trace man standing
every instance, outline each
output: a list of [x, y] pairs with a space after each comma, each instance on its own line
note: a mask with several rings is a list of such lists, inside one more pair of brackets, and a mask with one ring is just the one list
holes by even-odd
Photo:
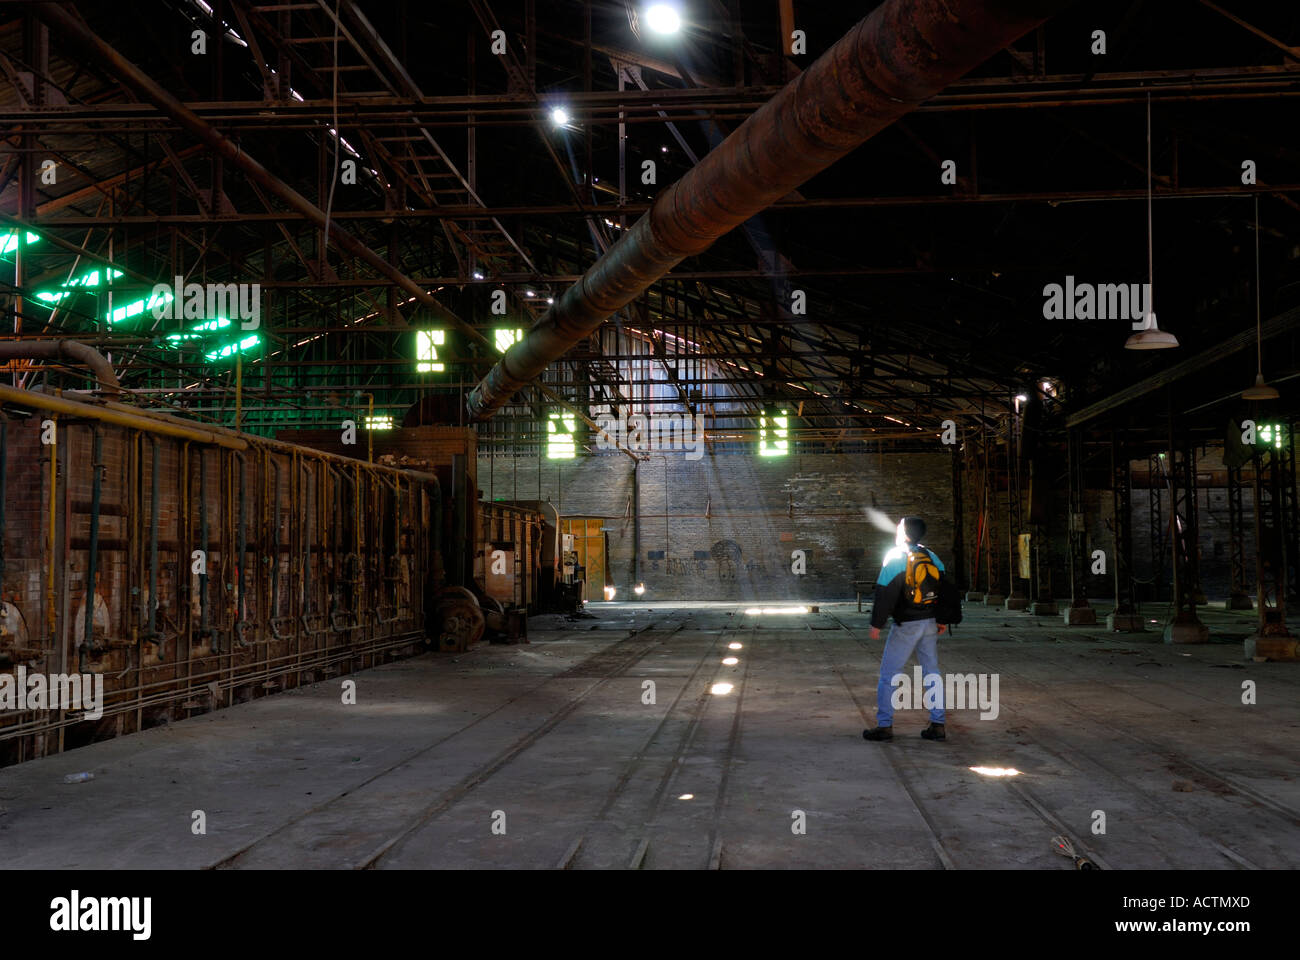
[[935, 620], [940, 611], [940, 580], [945, 569], [937, 556], [920, 542], [926, 531], [925, 521], [918, 517], [904, 517], [898, 524], [895, 547], [886, 556], [876, 584], [872, 615], [871, 639], [879, 639], [881, 629], [892, 615], [894, 622], [890, 629], [883, 652], [877, 690], [877, 726], [862, 732], [865, 739], [875, 741], [892, 740], [893, 708], [891, 697], [894, 677], [900, 675], [914, 651], [923, 672], [924, 683], [933, 687], [929, 726], [920, 732], [926, 740], [946, 740], [942, 682], [937, 655], [937, 639], [947, 628]]

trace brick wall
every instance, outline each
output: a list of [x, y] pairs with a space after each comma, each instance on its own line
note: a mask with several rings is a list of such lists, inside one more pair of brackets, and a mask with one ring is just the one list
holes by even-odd
[[[873, 580], [893, 537], [869, 524], [863, 510], [870, 505], [895, 519], [908, 512], [925, 516], [931, 528], [926, 541], [947, 561], [952, 551], [951, 456], [947, 452], [930, 454], [820, 454], [769, 458], [725, 453], [691, 462], [681, 455], [652, 455], [640, 465], [640, 575], [647, 588], [646, 599], [823, 599], [852, 597], [854, 579]], [[632, 460], [621, 454], [590, 455], [567, 461], [485, 454], [479, 457], [478, 484], [486, 499], [550, 501], [562, 515], [604, 515], [612, 579], [624, 599], [633, 583]], [[806, 575], [792, 573], [792, 551], [805, 551]]]

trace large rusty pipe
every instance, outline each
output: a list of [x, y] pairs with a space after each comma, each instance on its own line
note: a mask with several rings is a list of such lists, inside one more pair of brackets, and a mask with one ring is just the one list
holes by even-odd
[[[327, 222], [325, 212], [274, 175], [232, 141], [205, 121], [159, 84], [91, 31], [87, 25], [57, 2], [35, 4], [34, 12], [50, 26], [59, 31], [75, 49], [100, 63], [135, 94], [150, 102], [204, 144], [207, 148], [279, 198], [293, 210], [324, 230]], [[451, 323], [476, 342], [489, 343], [482, 333], [453, 315], [426, 290], [365, 244], [340, 227], [336, 222], [329, 221], [329, 238], [341, 251], [361, 259]]]
[[1069, 0], [887, 0], [739, 127], [680, 180], [663, 190], [645, 215], [576, 282], [494, 366], [466, 399], [470, 419], [485, 420], [529, 381], [685, 258], [702, 252], [722, 236], [796, 188], [1068, 4]]
[[120, 391], [120, 383], [108, 359], [91, 347], [81, 342], [61, 340], [12, 340], [0, 341], [0, 361], [8, 361], [16, 359], [67, 360], [88, 366], [97, 382], [98, 387], [115, 394]]

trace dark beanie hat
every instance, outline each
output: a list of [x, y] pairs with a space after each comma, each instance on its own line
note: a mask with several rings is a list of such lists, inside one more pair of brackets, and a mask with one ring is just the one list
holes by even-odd
[[924, 537], [927, 529], [925, 522], [922, 518], [913, 516], [903, 517], [900, 525], [908, 542], [917, 543]]

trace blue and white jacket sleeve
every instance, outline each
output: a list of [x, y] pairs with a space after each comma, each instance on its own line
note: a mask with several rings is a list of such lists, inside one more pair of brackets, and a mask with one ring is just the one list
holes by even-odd
[[872, 612], [871, 625], [876, 628], [884, 628], [897, 606], [902, 592], [906, 571], [907, 553], [896, 547], [887, 554], [876, 582]]

